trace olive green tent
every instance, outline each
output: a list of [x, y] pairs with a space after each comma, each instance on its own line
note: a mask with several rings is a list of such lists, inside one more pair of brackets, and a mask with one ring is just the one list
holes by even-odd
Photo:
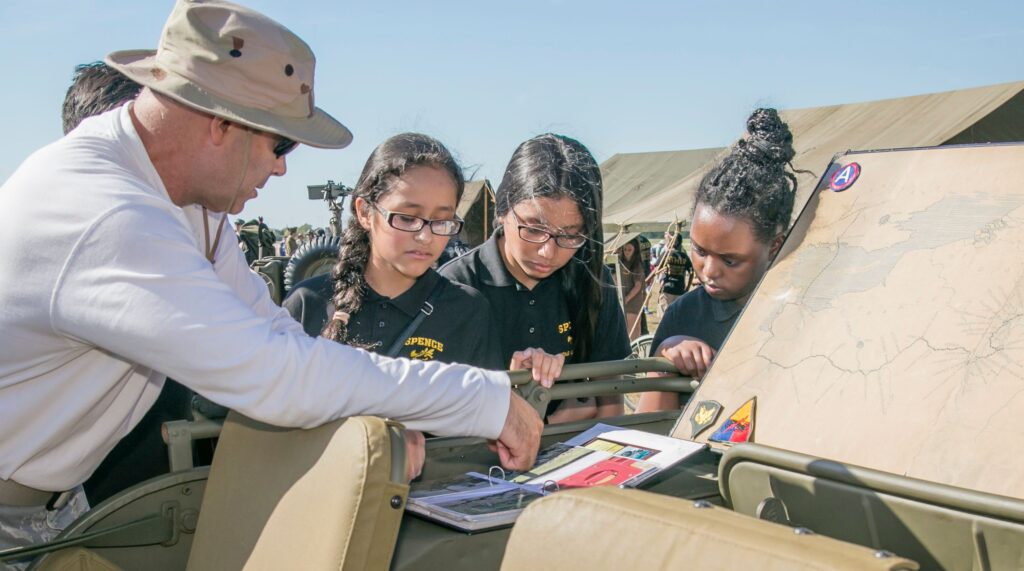
[[[615, 154], [601, 165], [603, 184], [603, 215], [605, 220], [642, 202], [683, 180], [689, 175], [722, 153], [722, 147], [690, 150]], [[628, 241], [643, 231], [662, 231], [667, 226], [663, 223], [657, 222], [653, 224], [633, 224], [622, 234], [617, 237], [616, 243]], [[618, 234], [619, 225], [614, 225], [606, 229], [606, 238]]]
[[457, 207], [457, 215], [466, 221], [461, 234], [462, 240], [472, 247], [476, 246], [484, 242], [490, 235], [493, 227], [494, 213], [494, 191], [488, 179], [466, 181], [464, 193]]
[[[799, 186], [796, 204], [802, 206], [833, 155], [849, 150], [936, 146], [952, 144], [1018, 141], [1024, 140], [1024, 81], [969, 89], [868, 102], [783, 111], [781, 115], [794, 134], [795, 168], [811, 172], [798, 175]], [[649, 188], [638, 196], [615, 196], [613, 208], [605, 212], [603, 220], [606, 243], [614, 245], [642, 231], [664, 230], [672, 221], [688, 222], [696, 189], [706, 169], [698, 166], [681, 179], [656, 190]], [[742, 122], [738, 121], [738, 134], [742, 129]], [[708, 165], [717, 157], [711, 156]]]

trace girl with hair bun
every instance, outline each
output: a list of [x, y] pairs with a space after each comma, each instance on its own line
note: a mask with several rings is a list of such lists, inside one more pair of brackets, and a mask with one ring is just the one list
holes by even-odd
[[[578, 141], [561, 135], [544, 134], [523, 142], [513, 154], [496, 193], [496, 232], [482, 246], [440, 268], [443, 275], [477, 289], [489, 300], [500, 329], [502, 357], [514, 367], [531, 365], [535, 380], [550, 387], [565, 362], [576, 363], [624, 359], [630, 352], [624, 318], [609, 274], [603, 266], [604, 251], [601, 236], [602, 183], [599, 167], [588, 149]], [[616, 396], [551, 402], [545, 419], [551, 423], [622, 414], [622, 398]]]
[[[706, 174], [698, 187], [690, 228], [691, 258], [695, 273], [702, 285], [673, 302], [659, 325], [652, 343], [652, 354], [669, 358], [682, 373], [698, 378], [703, 376], [751, 294], [781, 248], [792, 214], [797, 184], [790, 162], [795, 154], [792, 134], [775, 109], [756, 109], [747, 121], [748, 138], [741, 139], [726, 157]], [[642, 394], [637, 411], [642, 412], [680, 408], [678, 393], [647, 392]]]
[[467, 286], [450, 282], [431, 268], [452, 236], [457, 235], [463, 223], [456, 215], [456, 206], [465, 186], [462, 170], [450, 153], [439, 141], [422, 134], [406, 133], [391, 137], [376, 148], [367, 161], [350, 197], [351, 214], [340, 245], [340, 258], [331, 274], [314, 277], [297, 285], [282, 304], [311, 336], [321, 336], [390, 356], [464, 364], [497, 370], [504, 369], [490, 308], [480, 293]]

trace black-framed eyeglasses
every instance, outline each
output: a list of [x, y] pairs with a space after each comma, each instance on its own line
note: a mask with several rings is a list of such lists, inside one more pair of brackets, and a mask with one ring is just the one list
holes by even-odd
[[273, 149], [276, 158], [280, 158], [286, 155], [292, 151], [298, 146], [298, 142], [283, 136], [279, 136], [278, 140]]
[[408, 214], [390, 211], [374, 203], [373, 207], [380, 212], [389, 226], [398, 230], [408, 232], [419, 232], [425, 225], [429, 225], [431, 233], [441, 236], [452, 236], [458, 234], [462, 229], [464, 221], [456, 217], [452, 219], [443, 219], [431, 220]]
[[579, 249], [587, 242], [588, 238], [580, 234], [559, 234], [553, 233], [541, 228], [524, 224], [512, 208], [510, 210], [516, 222], [520, 238], [531, 243], [542, 244], [554, 238], [556, 246], [567, 249]]

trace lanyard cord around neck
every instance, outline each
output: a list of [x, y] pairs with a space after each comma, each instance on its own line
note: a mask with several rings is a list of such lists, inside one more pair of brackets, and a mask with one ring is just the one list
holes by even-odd
[[210, 242], [210, 235], [208, 219], [208, 210], [204, 205], [202, 209], [205, 245], [204, 245], [206, 258], [212, 265], [215, 261], [215, 256], [228, 215], [233, 208], [245, 179], [251, 154], [251, 141], [252, 131], [246, 128], [245, 131], [246, 135], [245, 152], [243, 162], [243, 168], [231, 203], [227, 209], [222, 215], [216, 231], [216, 234], [212, 246]]

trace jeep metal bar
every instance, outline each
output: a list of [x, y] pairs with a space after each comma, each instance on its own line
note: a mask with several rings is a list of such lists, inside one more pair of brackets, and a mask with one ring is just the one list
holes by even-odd
[[[684, 393], [692, 393], [698, 385], [698, 381], [680, 375], [677, 369], [669, 360], [662, 358], [647, 358], [566, 365], [554, 385], [550, 390], [532, 381], [530, 371], [514, 371], [509, 373], [512, 384], [520, 394], [544, 417], [548, 403], [552, 400], [589, 397], [602, 395], [657, 391]], [[638, 378], [632, 376], [650, 372], [666, 373], [666, 376]], [[600, 377], [605, 379], [579, 383], [557, 382], [596, 378]]]

